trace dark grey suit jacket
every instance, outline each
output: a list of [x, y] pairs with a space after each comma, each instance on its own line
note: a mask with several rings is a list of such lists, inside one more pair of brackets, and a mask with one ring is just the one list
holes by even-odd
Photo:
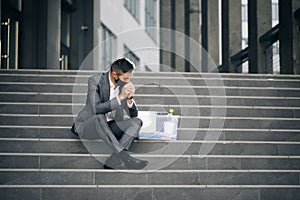
[[[92, 75], [88, 80], [88, 88], [85, 107], [84, 105], [83, 109], [79, 113], [75, 120], [75, 128], [77, 133], [83, 134], [84, 126], [85, 122], [96, 115], [104, 115], [109, 112], [116, 110], [115, 120], [118, 121], [124, 120], [124, 110], [126, 111], [129, 117], [137, 117], [138, 113], [137, 105], [133, 104], [132, 108], [129, 108], [126, 100], [123, 100], [120, 106], [116, 97], [109, 101], [110, 95], [109, 72], [105, 72], [107, 73], [103, 73]], [[121, 92], [122, 88], [119, 88], [120, 92]], [[96, 120], [95, 123], [99, 123]]]

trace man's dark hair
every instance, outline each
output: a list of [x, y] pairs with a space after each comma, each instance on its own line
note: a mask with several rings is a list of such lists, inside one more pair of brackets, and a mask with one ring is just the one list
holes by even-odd
[[128, 72], [132, 72], [135, 68], [134, 63], [132, 63], [129, 59], [125, 58], [122, 58], [118, 59], [112, 63], [111, 67], [111, 71], [113, 71], [117, 73], [117, 75], [120, 75]]

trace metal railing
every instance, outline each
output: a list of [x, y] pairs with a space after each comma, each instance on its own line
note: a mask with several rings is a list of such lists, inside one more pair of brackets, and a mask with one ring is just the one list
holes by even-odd
[[[279, 24], [277, 24], [277, 25], [273, 27], [260, 37], [259, 40], [261, 47], [263, 47], [265, 63], [265, 72], [268, 73], [279, 73], [280, 69], [280, 65], [279, 46]], [[235, 69], [235, 72], [243, 72], [242, 66], [249, 60], [249, 47], [245, 47], [247, 48], [243, 49], [232, 56], [231, 57], [231, 62]]]
[[280, 65], [279, 46], [279, 24], [278, 24], [272, 28], [259, 38], [260, 45], [262, 45], [264, 49], [265, 67], [265, 72], [268, 73], [280, 73]]

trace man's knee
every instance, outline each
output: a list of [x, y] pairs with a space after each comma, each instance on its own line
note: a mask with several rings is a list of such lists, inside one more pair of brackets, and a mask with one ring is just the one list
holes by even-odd
[[143, 125], [143, 121], [139, 118], [136, 117], [132, 118], [131, 117], [131, 122], [136, 125], [141, 127]]

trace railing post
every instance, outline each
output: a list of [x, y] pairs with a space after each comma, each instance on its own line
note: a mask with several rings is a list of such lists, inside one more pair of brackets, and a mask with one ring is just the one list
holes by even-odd
[[273, 45], [268, 46], [264, 47], [264, 57], [265, 69], [265, 73], [272, 74], [273, 74]]
[[202, 0], [202, 30], [202, 45], [203, 47], [208, 53], [211, 57], [217, 66], [218, 64], [219, 66], [219, 13], [219, 1], [217, 0]]
[[259, 37], [272, 27], [272, 10], [271, 8], [272, 4], [271, 0], [248, 0], [248, 16], [249, 44], [249, 73], [267, 73], [266, 66], [266, 61], [264, 57], [264, 48], [259, 42]]
[[241, 0], [222, 0], [222, 55], [222, 63], [221, 72], [233, 72], [235, 71], [234, 66], [231, 62], [231, 55], [232, 55], [240, 51], [241, 47], [241, 40], [242, 36], [241, 27]]
[[293, 5], [294, 11], [295, 9], [294, 16], [294, 25], [293, 29], [294, 33], [294, 37], [293, 41], [294, 47], [294, 56], [295, 54], [294, 61], [294, 74], [300, 74], [300, 0], [294, 0]]
[[47, 0], [48, 5], [47, 8], [47, 57], [47, 61], [46, 66], [47, 64], [47, 69], [59, 69], [60, 48], [61, 45], [60, 42], [61, 41], [60, 36], [61, 15], [61, 1], [59, 0]]
[[293, 59], [293, 15], [292, 4], [292, 0], [279, 0], [279, 23], [280, 25], [279, 30], [280, 52], [280, 73], [285, 74], [294, 74]]

